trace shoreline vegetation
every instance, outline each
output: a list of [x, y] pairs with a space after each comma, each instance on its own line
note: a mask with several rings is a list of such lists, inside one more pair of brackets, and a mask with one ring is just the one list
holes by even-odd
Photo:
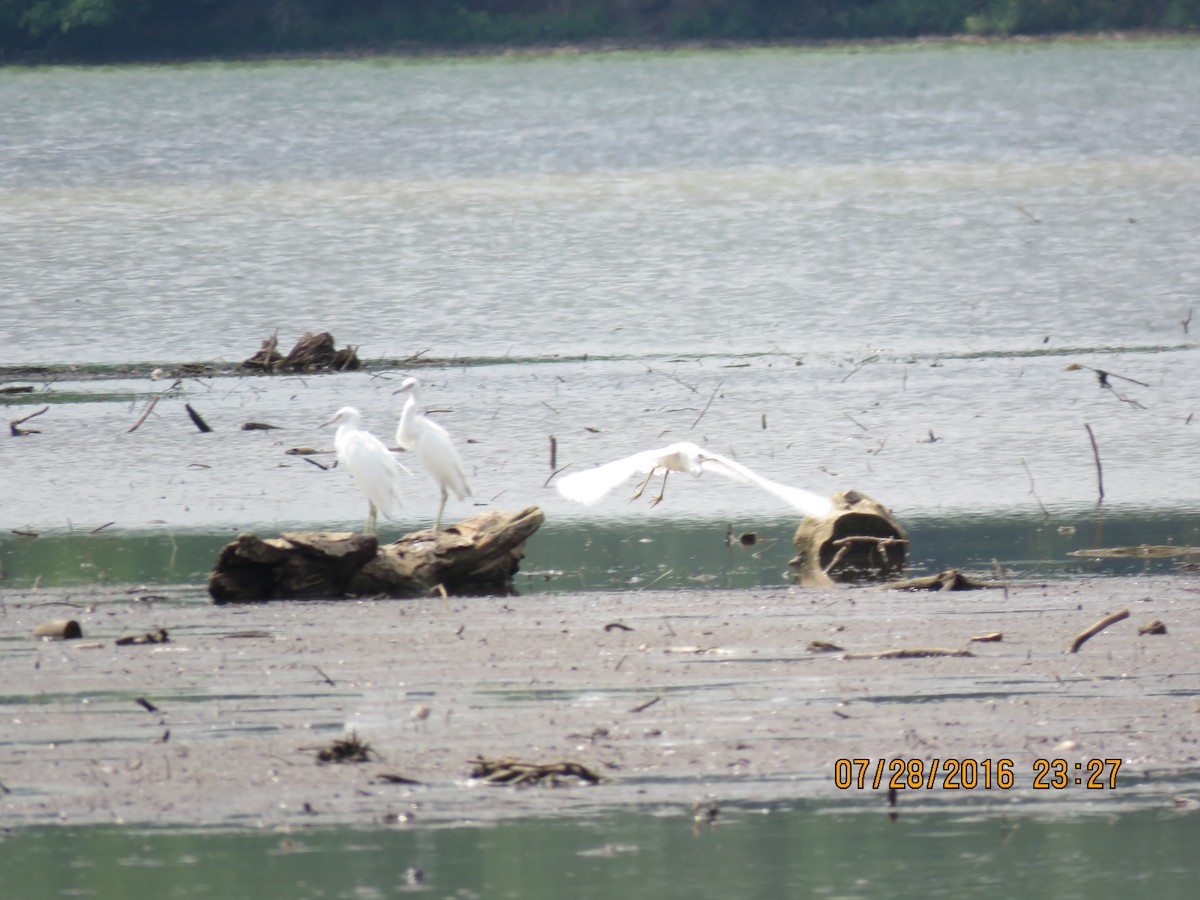
[[1194, 36], [1200, 32], [1200, 0], [920, 0], [851, 0], [836, 4], [815, 0], [466, 0], [453, 4], [427, 4], [409, 0], [109, 0], [0, 0], [0, 65], [95, 64], [315, 58], [485, 56], [638, 51], [992, 43], [1001, 41], [1128, 40]]

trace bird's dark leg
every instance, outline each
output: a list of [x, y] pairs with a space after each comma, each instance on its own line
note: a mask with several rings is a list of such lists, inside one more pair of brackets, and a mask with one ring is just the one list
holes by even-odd
[[654, 497], [652, 499], [650, 505], [655, 506], [659, 504], [662, 500], [665, 492], [665, 485], [671, 469], [664, 469], [664, 474], [659, 493]]
[[641, 496], [657, 469], [657, 467], [653, 467], [631, 497], [629, 502], [632, 502]]
[[369, 500], [369, 514], [363, 531], [363, 535], [376, 533], [376, 527], [377, 511], [374, 503]]

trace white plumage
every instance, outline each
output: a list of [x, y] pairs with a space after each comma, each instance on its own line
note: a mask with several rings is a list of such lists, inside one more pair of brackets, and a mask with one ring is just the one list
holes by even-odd
[[[663, 488], [670, 472], [686, 473], [698, 477], [707, 472], [714, 472], [732, 480], [753, 484], [782, 500], [794, 509], [807, 516], [826, 517], [836, 509], [829, 499], [809, 491], [777, 483], [755, 473], [740, 463], [689, 442], [678, 442], [659, 449], [645, 451], [590, 469], [566, 475], [556, 481], [557, 490], [564, 498], [591, 505], [634, 474], [646, 474], [645, 478], [631, 499], [639, 497], [657, 470], [664, 469]], [[652, 501], [652, 506], [662, 501], [662, 490]]]
[[394, 518], [401, 506], [401, 468], [393, 453], [377, 438], [369, 432], [362, 429], [362, 415], [356, 408], [348, 406], [340, 409], [325, 425], [336, 425], [335, 445], [339, 466], [349, 471], [359, 489], [369, 500], [369, 513], [363, 533], [370, 534], [375, 532], [377, 510], [390, 518]]
[[400, 448], [415, 452], [426, 470], [439, 489], [440, 501], [433, 527], [434, 533], [440, 529], [440, 523], [449, 491], [460, 501], [472, 494], [461, 458], [445, 429], [425, 416], [421, 408], [421, 388], [419, 380], [409, 376], [395, 393], [408, 393], [395, 436]]

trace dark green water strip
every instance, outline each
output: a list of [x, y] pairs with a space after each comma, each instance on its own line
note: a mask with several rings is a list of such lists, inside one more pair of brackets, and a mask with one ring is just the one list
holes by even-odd
[[[791, 584], [794, 522], [781, 520], [755, 533], [755, 544], [744, 545], [728, 523], [675, 520], [567, 521], [544, 526], [527, 544], [527, 554], [514, 584], [518, 593], [628, 590], [781, 587]], [[1122, 512], [1098, 517], [1090, 511], [1050, 520], [1035, 516], [980, 516], [907, 520], [911, 541], [909, 575], [933, 574], [949, 567], [1008, 578], [1050, 579], [1085, 576], [1167, 574], [1200, 563], [1199, 556], [1095, 559], [1068, 555], [1081, 550], [1134, 545], [1200, 546], [1200, 514], [1184, 511]], [[31, 537], [11, 533], [0, 536], [0, 587], [75, 589], [95, 585], [195, 585], [200, 595], [220, 548], [236, 536], [233, 530], [198, 533], [156, 531], [50, 532]], [[317, 527], [345, 528], [344, 522]]]

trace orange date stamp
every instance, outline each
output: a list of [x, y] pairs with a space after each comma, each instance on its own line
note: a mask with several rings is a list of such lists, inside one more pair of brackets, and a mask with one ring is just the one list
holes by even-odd
[[[902, 759], [840, 758], [834, 763], [834, 784], [838, 789], [941, 790], [1008, 790], [1017, 787], [1016, 763], [1010, 758], [981, 759], [965, 758]], [[1093, 759], [1077, 762], [1060, 759], [1039, 758], [1032, 761], [1030, 787], [1037, 790], [1060, 790], [1075, 787], [1091, 790], [1115, 790], [1122, 759]]]

